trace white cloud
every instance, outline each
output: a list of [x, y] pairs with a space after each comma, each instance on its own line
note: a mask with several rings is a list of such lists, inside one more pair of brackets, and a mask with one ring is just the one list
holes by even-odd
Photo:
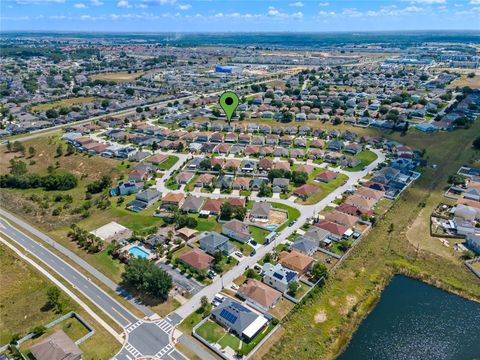
[[102, 6], [104, 3], [102, 1], [98, 0], [91, 0], [91, 5], [94, 6]]
[[280, 11], [275, 8], [276, 7], [270, 6], [268, 9], [267, 15], [268, 14], [270, 16], [276, 16], [280, 15]]
[[303, 2], [299, 1], [296, 2], [288, 4], [290, 5], [288, 6], [295, 7], [302, 7], [304, 6]]
[[318, 5], [322, 7], [325, 7], [330, 5], [330, 3], [328, 2], [320, 2]]
[[325, 11], [321, 10], [323, 11], [319, 11], [318, 15], [321, 17], [331, 17], [336, 15], [336, 13], [332, 11], [328, 12], [329, 11]]
[[83, 3], [77, 3], [73, 5], [75, 6], [74, 7], [78, 9], [84, 9], [88, 7]]
[[124, 8], [130, 8], [131, 6], [128, 1], [129, 0], [119, 0], [117, 3], [117, 7]]
[[59, 3], [63, 3], [66, 1], [64, 0], [16, 0], [17, 5], [18, 4], [25, 5], [39, 5], [46, 4]]
[[480, 5], [480, 0], [471, 0], [469, 3], [469, 4], [474, 5]]
[[292, 16], [290, 17], [298, 19], [303, 18], [303, 13], [301, 12], [297, 12], [290, 15]]
[[189, 10], [193, 7], [192, 6], [191, 4], [182, 4], [184, 5], [180, 5], [178, 6], [179, 10], [186, 11], [184, 10]]
[[158, 0], [158, 3], [162, 5], [164, 5], [168, 4], [172, 5], [176, 3], [176, 0]]
[[415, 4], [424, 4], [428, 5], [437, 4], [444, 4], [448, 1], [446, 0], [411, 0], [410, 3]]
[[354, 8], [346, 8], [345, 10], [344, 8], [341, 14], [348, 17], [361, 17], [363, 16], [362, 12], [359, 11]]

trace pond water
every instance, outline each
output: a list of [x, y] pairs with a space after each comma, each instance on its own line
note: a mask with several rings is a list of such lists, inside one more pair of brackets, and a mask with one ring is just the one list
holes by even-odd
[[450, 359], [454, 360], [473, 359], [480, 359], [480, 304], [457, 296], [416, 280], [403, 276], [395, 276], [383, 292], [380, 300], [374, 309], [362, 323], [344, 352], [339, 356], [338, 360], [415, 360], [419, 359], [423, 360]]

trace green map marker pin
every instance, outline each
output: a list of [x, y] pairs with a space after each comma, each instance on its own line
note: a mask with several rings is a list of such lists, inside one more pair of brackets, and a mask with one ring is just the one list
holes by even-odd
[[230, 123], [232, 117], [235, 111], [239, 104], [239, 99], [237, 94], [231, 91], [225, 91], [221, 96], [219, 100], [219, 103], [221, 107], [224, 111], [226, 115], [228, 122]]

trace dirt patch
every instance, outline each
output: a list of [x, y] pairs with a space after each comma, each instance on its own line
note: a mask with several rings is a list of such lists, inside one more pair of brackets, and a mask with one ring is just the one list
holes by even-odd
[[344, 307], [340, 310], [340, 313], [343, 315], [347, 315], [348, 313], [358, 301], [357, 297], [353, 295], [348, 295], [346, 298], [346, 303]]
[[322, 323], [326, 321], [327, 319], [327, 315], [325, 311], [326, 310], [321, 310], [315, 315], [314, 319], [315, 323]]

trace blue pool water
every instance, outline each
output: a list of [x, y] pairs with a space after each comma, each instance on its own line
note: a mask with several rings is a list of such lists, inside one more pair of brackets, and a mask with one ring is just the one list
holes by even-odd
[[278, 226], [276, 225], [268, 225], [264, 227], [269, 230], [273, 230], [277, 229]]
[[130, 254], [131, 254], [139, 258], [146, 258], [150, 255], [147, 252], [140, 248], [136, 246], [134, 246], [128, 250]]

